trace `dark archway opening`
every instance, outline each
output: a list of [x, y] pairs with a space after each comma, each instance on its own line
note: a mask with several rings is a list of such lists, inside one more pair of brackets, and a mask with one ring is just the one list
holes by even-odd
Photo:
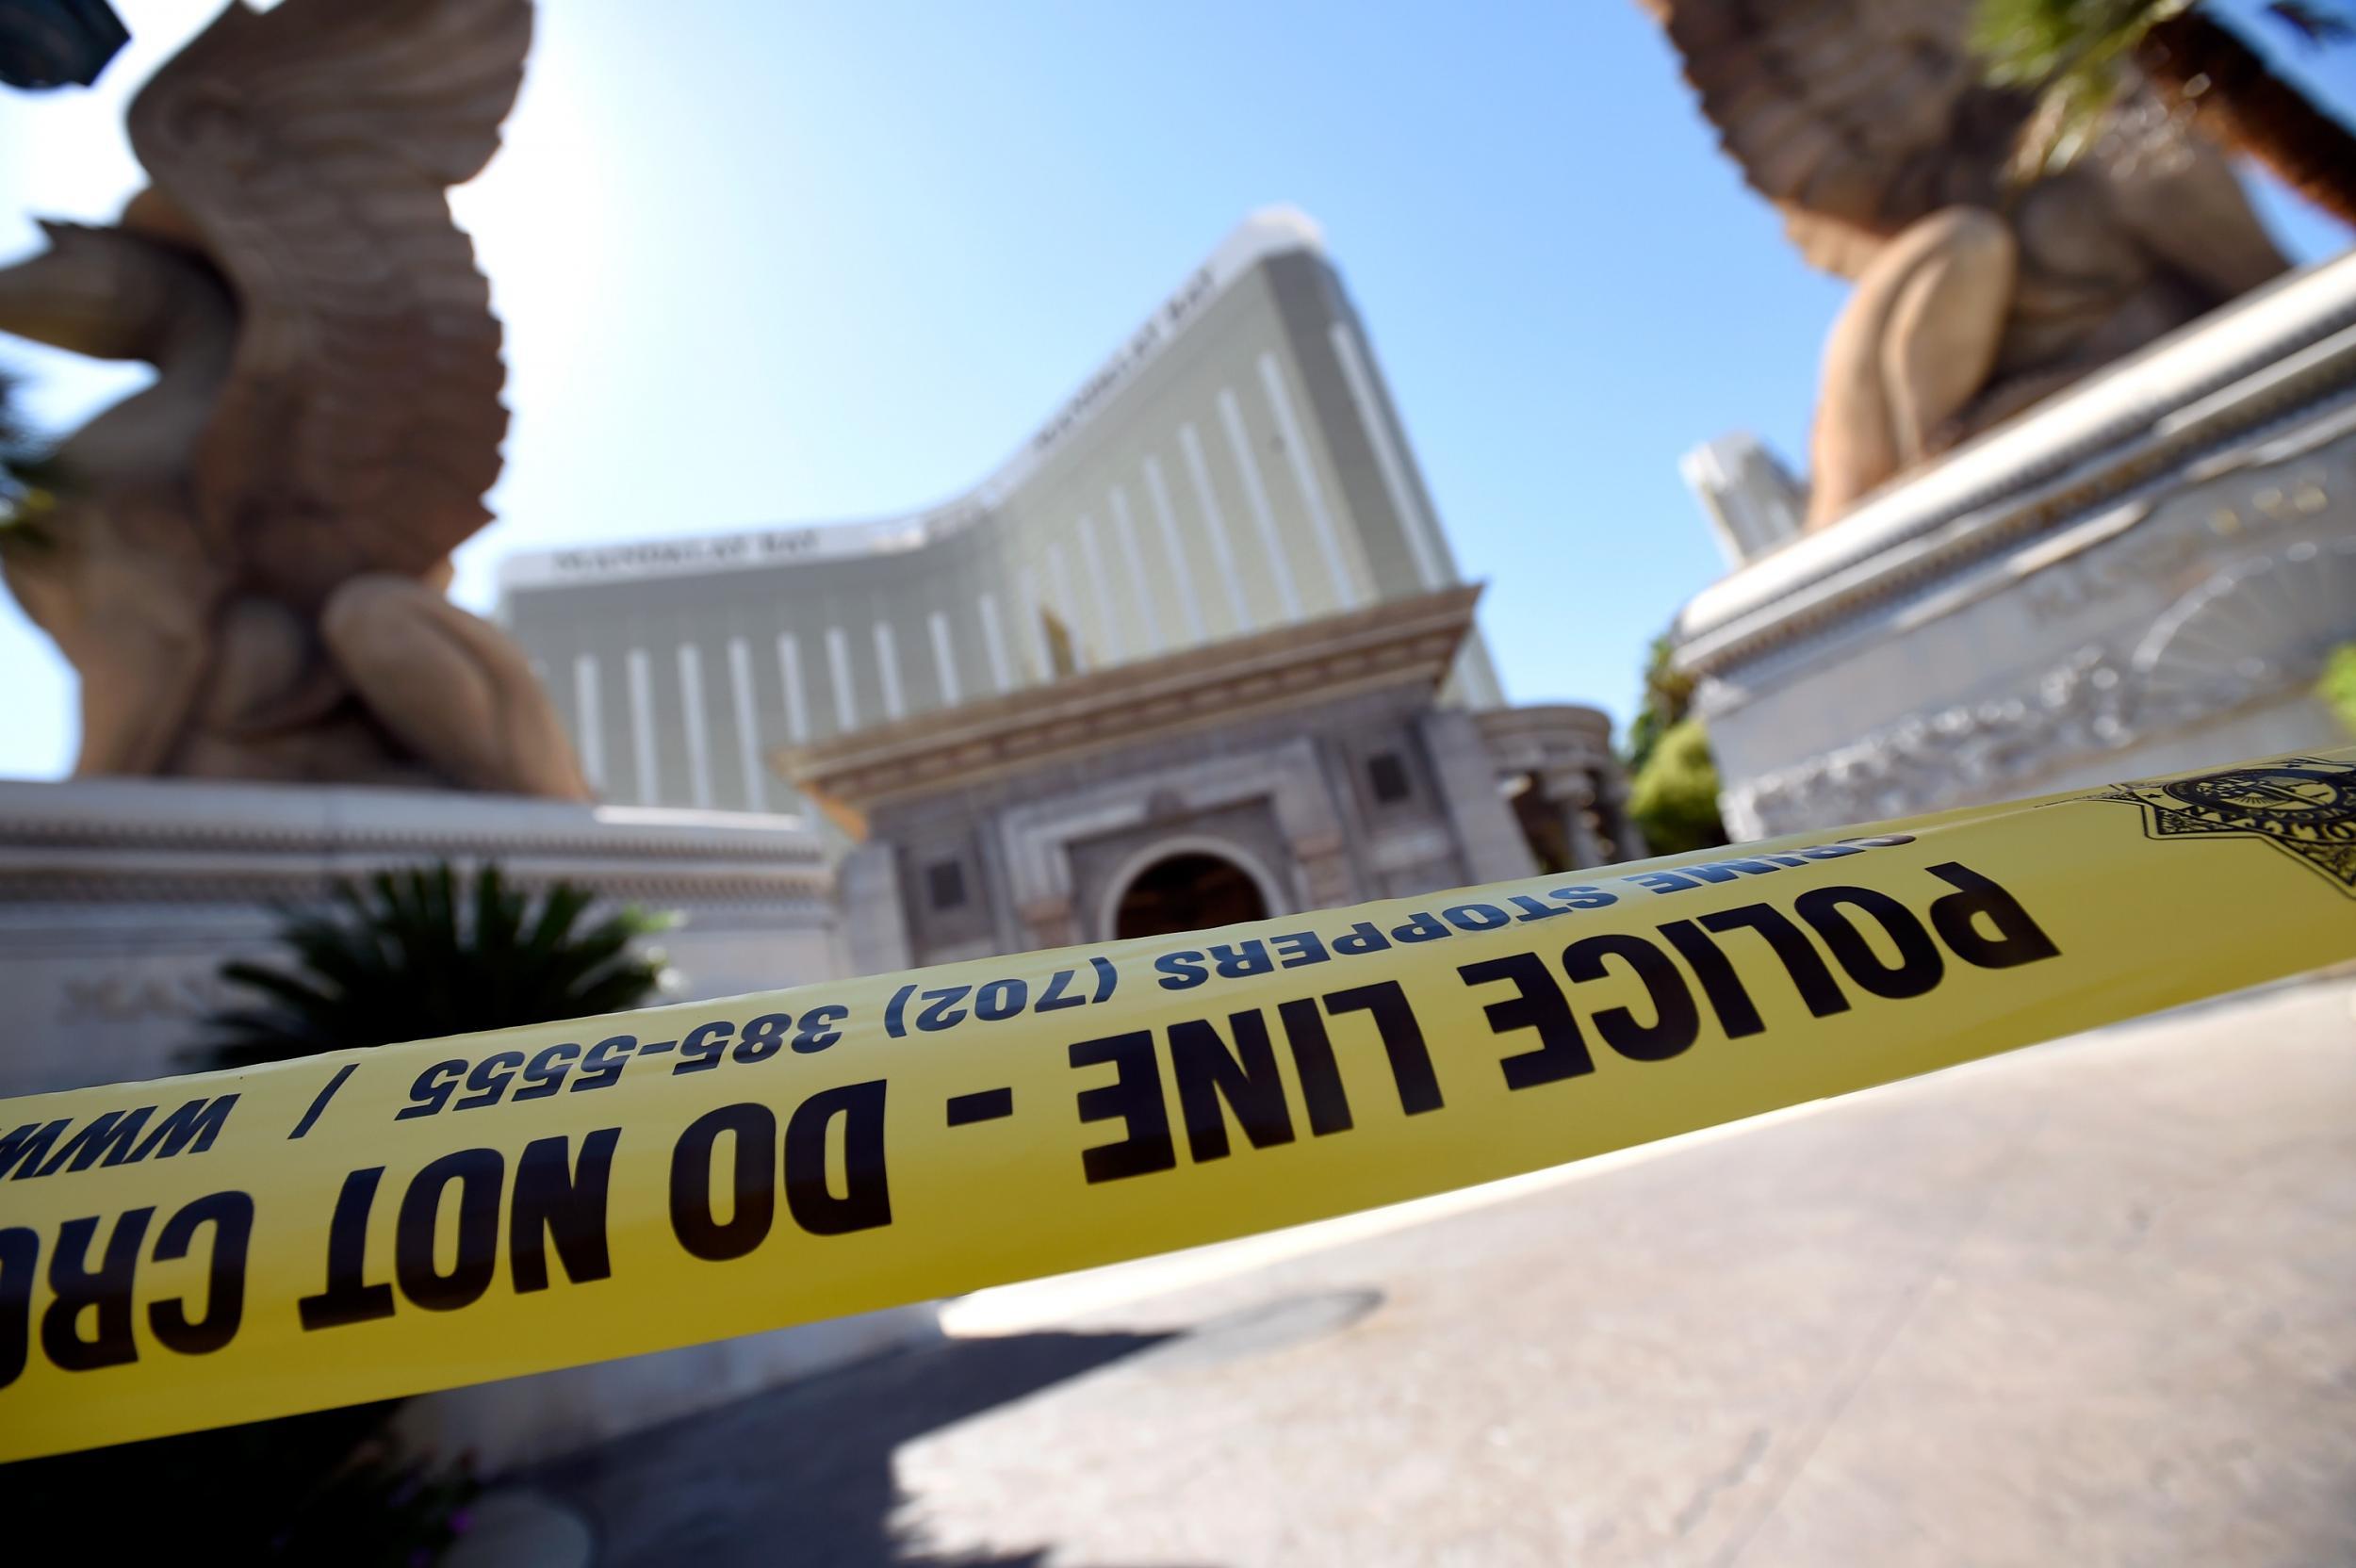
[[1257, 884], [1239, 866], [1220, 857], [1201, 853], [1179, 853], [1152, 864], [1132, 881], [1117, 907], [1114, 935], [1122, 939], [1179, 933], [1264, 919], [1270, 912]]

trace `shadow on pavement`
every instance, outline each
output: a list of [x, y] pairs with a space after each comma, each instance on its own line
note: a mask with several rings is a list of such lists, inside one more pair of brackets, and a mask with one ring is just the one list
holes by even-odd
[[908, 1440], [1156, 1346], [1168, 1335], [1039, 1333], [989, 1339], [949, 1340], [822, 1375], [626, 1437], [517, 1478], [556, 1497], [589, 1519], [597, 1537], [598, 1568], [682, 1563], [700, 1568], [804, 1564], [859, 1568], [936, 1564], [943, 1568], [1039, 1568], [1045, 1549], [1010, 1557], [934, 1557], [895, 1530], [892, 1517], [901, 1501], [891, 1466], [894, 1450]]

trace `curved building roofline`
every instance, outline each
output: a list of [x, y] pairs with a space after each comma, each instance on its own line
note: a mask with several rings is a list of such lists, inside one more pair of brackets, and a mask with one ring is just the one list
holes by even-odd
[[1261, 260], [1299, 250], [1324, 254], [1323, 231], [1311, 217], [1286, 204], [1260, 208], [1242, 220], [1023, 443], [984, 479], [946, 500], [901, 513], [860, 520], [761, 526], [716, 532], [515, 552], [500, 562], [497, 577], [501, 596], [515, 589], [646, 577], [690, 576], [789, 561], [891, 554], [914, 549], [973, 525], [1021, 485], [1200, 318], [1204, 308]]

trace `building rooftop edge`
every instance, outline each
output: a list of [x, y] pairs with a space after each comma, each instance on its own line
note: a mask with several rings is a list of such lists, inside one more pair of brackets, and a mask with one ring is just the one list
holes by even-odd
[[[1133, 743], [1141, 736], [1235, 719], [1238, 712], [1283, 703], [1311, 690], [1322, 701], [1337, 689], [1331, 679], [1304, 686], [1304, 672], [1351, 663], [1346, 678], [1365, 684], [1440, 683], [1471, 624], [1482, 585], [1468, 583], [1071, 676], [1055, 683], [857, 730], [808, 745], [773, 749], [770, 764], [799, 787], [850, 806], [947, 788], [1044, 760]], [[1381, 662], [1370, 656], [1380, 650], [1434, 642], [1429, 656]], [[1231, 698], [1206, 710], [1186, 697], [1213, 691]], [[872, 780], [888, 773], [898, 782], [877, 787]]]
[[826, 847], [813, 825], [799, 816], [634, 807], [378, 785], [335, 785], [168, 778], [103, 777], [70, 780], [0, 780], [0, 872], [30, 851], [49, 846], [95, 844], [382, 853], [440, 851], [513, 858], [568, 853], [661, 854], [679, 861], [718, 860], [750, 866], [823, 865]]
[[1052, 451], [1090, 422], [1149, 364], [1199, 320], [1202, 310], [1265, 258], [1298, 252], [1325, 254], [1323, 230], [1310, 216], [1288, 204], [1257, 208], [1230, 230], [1206, 256], [1035, 430], [1020, 448], [982, 480], [941, 502], [862, 519], [767, 524], [686, 535], [662, 536], [515, 551], [502, 557], [496, 571], [499, 594], [572, 582], [719, 573], [778, 561], [894, 553], [916, 548], [975, 522], [1034, 472]]

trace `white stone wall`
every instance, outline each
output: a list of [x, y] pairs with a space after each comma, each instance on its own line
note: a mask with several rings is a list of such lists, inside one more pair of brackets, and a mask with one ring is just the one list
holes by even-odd
[[1810, 644], [1710, 678], [1702, 698], [1721, 767], [1729, 827], [1747, 837], [1824, 826], [2349, 742], [2311, 692], [2326, 650], [2356, 637], [2356, 415], [2309, 433], [2321, 441], [2257, 443], [2182, 489], [2031, 541], [1918, 596], [1890, 600]]
[[201, 1018], [237, 998], [217, 977], [230, 957], [275, 958], [273, 905], [322, 898], [332, 879], [392, 866], [495, 858], [524, 887], [569, 878], [616, 901], [681, 913], [681, 924], [656, 939], [677, 974], [678, 999], [735, 994], [831, 978], [843, 972], [835, 931], [834, 879], [818, 841], [797, 819], [641, 810], [413, 791], [219, 784], [169, 780], [85, 780], [57, 783], [0, 782], [0, 1097], [189, 1071], [184, 1054], [202, 1038]]

